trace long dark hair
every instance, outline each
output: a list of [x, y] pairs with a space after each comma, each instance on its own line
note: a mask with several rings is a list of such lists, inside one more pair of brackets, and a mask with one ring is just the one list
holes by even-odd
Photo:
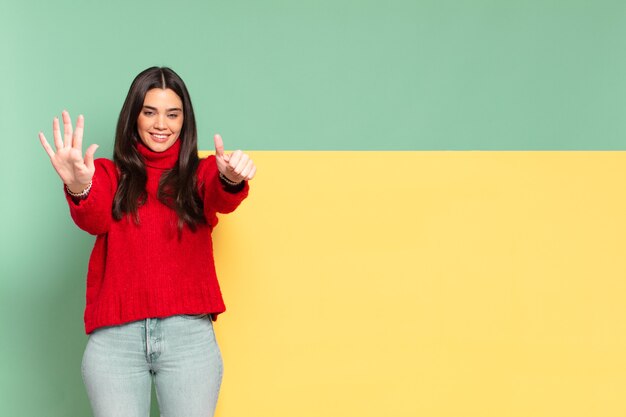
[[116, 131], [114, 151], [114, 161], [120, 173], [117, 191], [114, 198], [112, 210], [114, 219], [120, 220], [126, 215], [132, 215], [138, 224], [140, 220], [137, 211], [139, 207], [145, 203], [147, 196], [146, 188], [147, 176], [144, 161], [136, 147], [140, 140], [137, 129], [137, 120], [143, 105], [146, 93], [150, 90], [156, 88], [173, 90], [181, 99], [183, 104], [183, 125], [178, 139], [181, 143], [178, 161], [174, 167], [162, 175], [159, 184], [157, 196], [160, 201], [176, 211], [179, 220], [178, 224], [179, 232], [186, 223], [193, 231], [200, 224], [207, 223], [203, 213], [203, 204], [196, 191], [195, 175], [199, 162], [197, 150], [197, 133], [194, 112], [188, 91], [182, 79], [172, 69], [165, 67], [152, 67], [143, 71], [133, 80], [119, 116]]

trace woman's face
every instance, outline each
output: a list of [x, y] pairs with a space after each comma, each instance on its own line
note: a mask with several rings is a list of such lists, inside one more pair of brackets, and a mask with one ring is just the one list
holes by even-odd
[[143, 106], [138, 117], [137, 124], [138, 133], [143, 143], [150, 149], [155, 152], [162, 152], [168, 149], [175, 143], [178, 138], [183, 125], [184, 116], [182, 102], [181, 98], [171, 89], [165, 89], [155, 88], [148, 91], [145, 96]]

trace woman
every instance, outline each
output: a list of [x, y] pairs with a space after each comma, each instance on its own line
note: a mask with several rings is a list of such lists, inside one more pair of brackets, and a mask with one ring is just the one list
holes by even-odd
[[74, 131], [68, 112], [63, 112], [64, 135], [62, 140], [58, 117], [53, 120], [54, 151], [41, 132], [40, 140], [63, 183], [72, 218], [81, 229], [97, 236], [88, 267], [85, 319], [85, 330], [90, 336], [82, 361], [82, 374], [95, 417], [145, 417], [149, 416], [151, 384], [154, 380], [161, 416], [213, 416], [222, 377], [222, 358], [213, 333], [212, 321], [225, 309], [215, 271], [211, 234], [218, 221], [216, 214], [234, 211], [248, 193], [248, 181], [254, 177], [256, 169], [251, 159], [240, 151], [226, 155], [220, 135], [214, 136], [216, 154], [200, 161], [197, 155], [197, 136], [194, 112], [186, 86], [180, 77], [169, 68], [152, 67], [140, 73], [132, 83], [120, 114], [117, 126], [113, 161], [93, 158], [98, 145], [92, 145], [82, 154], [84, 118], [79, 116]]

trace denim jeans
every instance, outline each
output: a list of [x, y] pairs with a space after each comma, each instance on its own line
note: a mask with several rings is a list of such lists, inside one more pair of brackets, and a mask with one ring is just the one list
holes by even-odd
[[119, 326], [99, 328], [90, 335], [82, 360], [82, 373], [87, 392], [95, 417], [148, 417], [150, 413], [151, 385], [154, 380], [161, 417], [201, 417], [213, 416], [221, 384], [223, 369], [221, 354], [214, 335], [212, 322], [209, 316], [183, 316], [160, 319], [148, 319]]

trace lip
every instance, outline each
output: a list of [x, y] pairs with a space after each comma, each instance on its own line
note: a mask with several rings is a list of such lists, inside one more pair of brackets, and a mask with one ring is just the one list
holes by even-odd
[[166, 142], [169, 138], [171, 136], [170, 134], [166, 134], [156, 133], [150, 132], [150, 136], [153, 141], [160, 143]]

